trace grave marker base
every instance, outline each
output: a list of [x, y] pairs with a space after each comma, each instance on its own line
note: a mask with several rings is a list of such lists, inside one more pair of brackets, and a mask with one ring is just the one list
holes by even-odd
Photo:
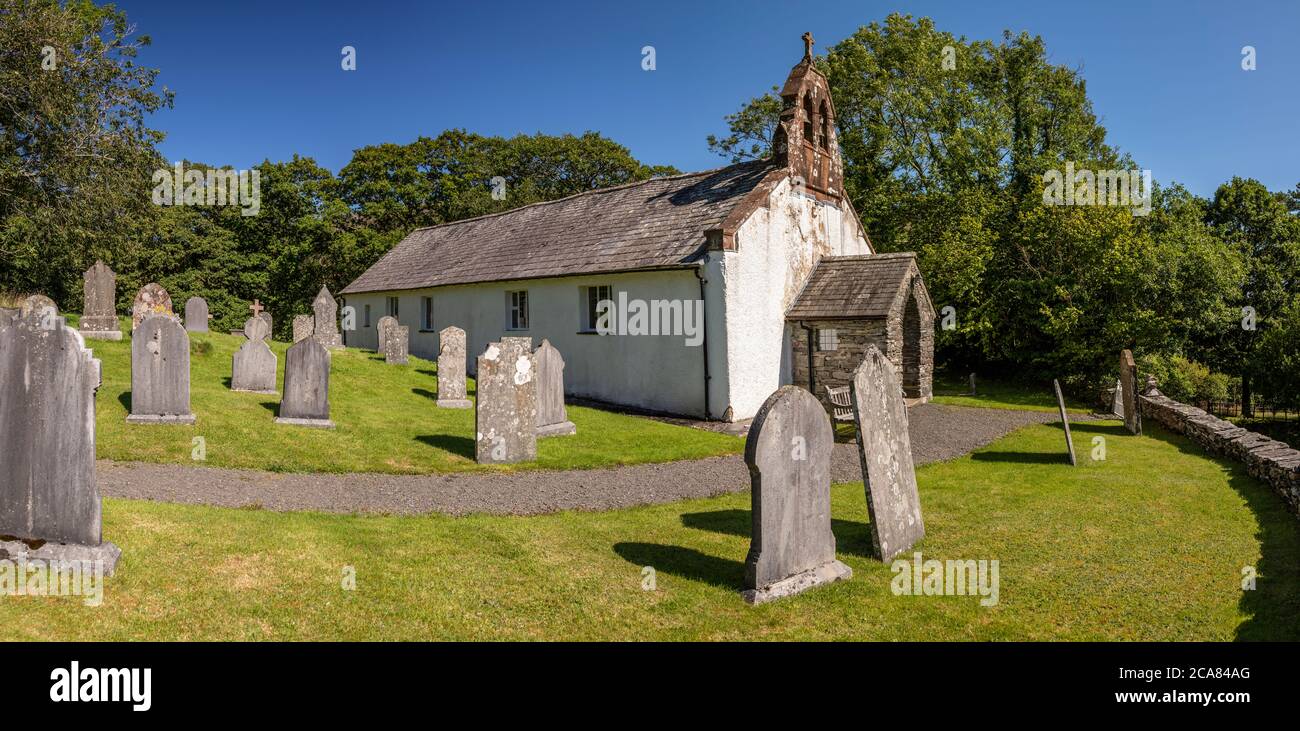
[[196, 416], [192, 414], [184, 415], [137, 415], [133, 414], [126, 417], [126, 422], [132, 424], [151, 424], [174, 425], [191, 425], [196, 423]]
[[334, 429], [336, 425], [332, 420], [313, 419], [303, 418], [277, 417], [274, 422], [278, 424], [326, 429]]
[[33, 550], [24, 541], [14, 540], [12, 541], [0, 541], [0, 560], [8, 560], [17, 564], [25, 562], [40, 562], [62, 568], [79, 568], [84, 571], [93, 571], [96, 562], [102, 562], [104, 576], [112, 576], [122, 552], [114, 543], [106, 542], [93, 546], [47, 542]]
[[537, 427], [537, 434], [538, 438], [557, 436], [572, 435], [576, 434], [576, 426], [570, 421], [561, 422]]
[[473, 407], [473, 402], [467, 399], [438, 399], [436, 405], [441, 408], [466, 409]]
[[121, 331], [88, 331], [84, 330], [80, 332], [84, 339], [104, 340], [113, 341], [119, 341], [123, 339], [123, 335]]
[[816, 568], [807, 570], [780, 580], [768, 586], [742, 592], [742, 596], [748, 604], [755, 605], [804, 592], [815, 587], [852, 578], [852, 569], [838, 560], [833, 560]]

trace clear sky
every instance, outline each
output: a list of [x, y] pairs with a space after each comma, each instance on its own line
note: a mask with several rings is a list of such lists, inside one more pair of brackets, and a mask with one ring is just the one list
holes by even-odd
[[[453, 127], [494, 135], [598, 131], [628, 147], [641, 161], [699, 171], [725, 162], [707, 150], [705, 135], [726, 131], [721, 117], [783, 80], [802, 54], [801, 32], [811, 30], [822, 49], [894, 10], [933, 18], [940, 28], [971, 39], [997, 39], [1004, 28], [1043, 36], [1053, 62], [1081, 69], [1111, 141], [1162, 182], [1177, 181], [1203, 196], [1234, 175], [1255, 177], [1276, 191], [1300, 184], [1300, 4], [1297, 0], [1196, 2], [955, 1], [951, 2], [631, 0], [400, 2], [343, 0], [189, 3], [177, 0], [122, 0], [117, 3], [155, 44], [141, 54], [141, 62], [161, 69], [160, 82], [176, 92], [175, 108], [156, 114], [153, 125], [167, 132], [163, 154], [240, 168], [302, 154], [337, 172], [357, 147], [385, 142], [403, 143]], [[357, 71], [341, 70], [341, 48], [350, 45], [357, 50]], [[1242, 46], [1256, 47], [1257, 71], [1241, 70]], [[643, 72], [641, 48], [655, 47], [657, 70]]]

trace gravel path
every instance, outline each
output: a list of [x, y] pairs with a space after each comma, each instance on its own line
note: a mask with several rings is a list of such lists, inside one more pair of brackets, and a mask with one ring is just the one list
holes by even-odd
[[[532, 515], [571, 509], [604, 510], [739, 492], [749, 487], [748, 471], [741, 456], [734, 455], [710, 459], [573, 471], [534, 471], [506, 474], [479, 473], [417, 476], [378, 474], [290, 474], [166, 464], [98, 462], [98, 482], [105, 496], [234, 507], [257, 506], [275, 511], [308, 510], [346, 513], [417, 514], [436, 512], [457, 515], [473, 513]], [[984, 409], [925, 404], [908, 409], [913, 458], [918, 465], [961, 456], [1027, 424], [1050, 422], [1060, 419], [1055, 413]], [[837, 482], [862, 480], [855, 445], [851, 443], [836, 443], [832, 457], [832, 477]]]

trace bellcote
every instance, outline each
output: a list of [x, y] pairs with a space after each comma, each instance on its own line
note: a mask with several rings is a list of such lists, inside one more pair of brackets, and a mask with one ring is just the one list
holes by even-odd
[[804, 33], [805, 56], [791, 71], [781, 91], [783, 106], [778, 127], [774, 135], [773, 152], [776, 163], [789, 166], [792, 174], [802, 179], [807, 192], [821, 199], [839, 200], [842, 195], [842, 163], [836, 138], [835, 115], [827, 78], [815, 67], [812, 50], [813, 40], [811, 33]]

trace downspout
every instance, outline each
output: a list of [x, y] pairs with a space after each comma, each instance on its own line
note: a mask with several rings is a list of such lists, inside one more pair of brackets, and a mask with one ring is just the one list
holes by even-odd
[[701, 318], [704, 324], [705, 333], [702, 339], [704, 386], [704, 397], [705, 403], [703, 412], [706, 420], [712, 417], [709, 410], [710, 400], [710, 382], [711, 378], [709, 365], [707, 327], [707, 315], [705, 309], [705, 286], [707, 281], [702, 274], [707, 263], [707, 254], [695, 271], [699, 285]]
[[807, 333], [807, 356], [808, 378], [808, 389], [815, 397], [816, 395], [814, 368], [814, 360], [813, 339], [814, 329], [803, 321], [799, 321], [799, 326]]

